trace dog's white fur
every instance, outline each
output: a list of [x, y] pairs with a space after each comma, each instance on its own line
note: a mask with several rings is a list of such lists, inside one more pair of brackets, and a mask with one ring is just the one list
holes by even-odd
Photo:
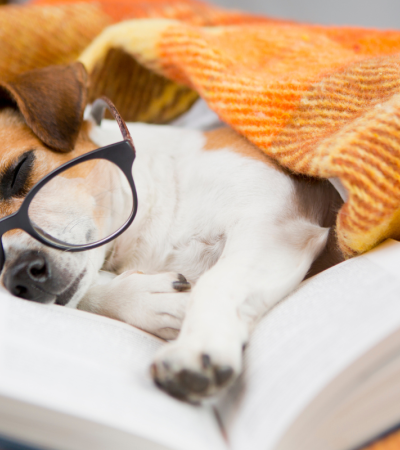
[[[288, 211], [295, 208], [294, 187], [290, 176], [263, 162], [242, 156], [227, 148], [216, 151], [204, 151], [205, 137], [200, 131], [136, 124], [130, 124], [129, 128], [137, 148], [137, 158], [133, 169], [140, 205], [137, 217], [131, 227], [117, 240], [112, 256], [106, 264], [106, 269], [124, 274], [112, 281], [105, 291], [96, 287], [89, 291], [82, 303], [82, 308], [103, 312], [112, 310], [113, 316], [153, 332], [160, 326], [160, 310], [166, 313], [162, 327], [176, 328], [176, 319], [181, 319], [186, 302], [187, 312], [181, 333], [176, 341], [163, 348], [156, 358], [157, 377], [167, 378], [185, 369], [198, 373], [211, 370], [204, 367], [202, 355], [208, 355], [214, 365], [233, 368], [235, 373], [240, 373], [242, 361], [242, 346], [247, 342], [250, 330], [261, 316], [299, 284], [314, 260], [326, 244], [328, 230], [296, 214], [288, 215]], [[119, 132], [115, 125], [108, 123], [102, 129], [96, 128], [90, 137], [100, 146], [118, 141]], [[191, 294], [169, 294], [170, 278], [169, 272], [183, 273], [193, 286]], [[134, 269], [146, 273], [127, 275], [125, 271]], [[208, 393], [214, 392], [217, 386], [209, 386]], [[166, 293], [151, 295], [153, 291]]]
[[[3, 238], [7, 259], [29, 248], [47, 252], [73, 281], [80, 277], [79, 286], [68, 305], [119, 319], [165, 338], [174, 338], [183, 324], [177, 340], [163, 347], [154, 360], [153, 375], [159, 385], [178, 397], [194, 400], [213, 394], [240, 373], [242, 365], [242, 349], [259, 318], [296, 287], [306, 275], [311, 265], [326, 245], [329, 229], [299, 212], [296, 204], [295, 187], [292, 177], [272, 165], [234, 151], [229, 147], [211, 151], [205, 150], [206, 138], [202, 131], [138, 124], [128, 124], [138, 153], [133, 170], [139, 201], [138, 215], [129, 229], [112, 243], [91, 251], [72, 254], [46, 248], [25, 234], [7, 236]], [[122, 140], [116, 122], [103, 121], [102, 126], [93, 128], [90, 137], [99, 147]], [[178, 292], [172, 287], [178, 273], [183, 274], [193, 286], [191, 292]], [[105, 281], [98, 278], [102, 268], [120, 276]], [[65, 197], [61, 200], [67, 206], [78, 199]]]

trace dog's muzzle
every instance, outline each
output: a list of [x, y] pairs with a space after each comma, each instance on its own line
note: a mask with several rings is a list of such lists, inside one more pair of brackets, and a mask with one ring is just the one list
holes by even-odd
[[33, 250], [29, 250], [21, 254], [18, 258], [5, 268], [5, 272], [3, 278], [3, 284], [10, 293], [21, 298], [42, 303], [49, 303], [56, 302], [57, 298], [68, 286], [69, 282], [68, 277], [61, 277], [61, 274], [55, 273], [54, 269], [48, 256], [44, 253]]

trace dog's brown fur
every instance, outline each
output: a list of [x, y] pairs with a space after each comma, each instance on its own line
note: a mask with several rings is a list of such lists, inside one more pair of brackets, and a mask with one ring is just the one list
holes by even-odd
[[[52, 170], [66, 162], [80, 155], [88, 152], [96, 148], [95, 144], [90, 140], [89, 135], [90, 124], [83, 121], [83, 113], [86, 102], [87, 83], [84, 68], [79, 62], [70, 66], [55, 66], [44, 69], [29, 72], [29, 77], [25, 74], [19, 76], [10, 83], [0, 83], [0, 140], [2, 144], [0, 148], [0, 175], [26, 152], [34, 150], [35, 157], [33, 169], [29, 181], [30, 188]], [[14, 198], [10, 200], [0, 202], [0, 218], [8, 215], [17, 210], [22, 202], [23, 198]], [[90, 164], [77, 166], [69, 172], [72, 177], [87, 175], [81, 171], [91, 170]]]
[[68, 66], [50, 66], [43, 69], [33, 70], [19, 75], [9, 82], [0, 82], [0, 106], [10, 105], [16, 107], [22, 114], [27, 125], [48, 147], [60, 152], [68, 152], [74, 149], [81, 127], [84, 109], [87, 102], [87, 74], [82, 64], [76, 63]]

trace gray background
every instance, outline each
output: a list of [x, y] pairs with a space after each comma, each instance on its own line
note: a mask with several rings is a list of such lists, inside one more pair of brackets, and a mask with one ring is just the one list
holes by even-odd
[[212, 0], [211, 2], [222, 6], [266, 14], [268, 15], [303, 21], [329, 24], [358, 25], [371, 27], [400, 29], [400, 0], [333, 0], [331, 1], [325, 0], [219, 0]]

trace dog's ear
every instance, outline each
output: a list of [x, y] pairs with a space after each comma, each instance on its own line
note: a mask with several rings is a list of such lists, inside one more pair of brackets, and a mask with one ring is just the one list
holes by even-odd
[[21, 113], [28, 127], [32, 130], [34, 134], [48, 146], [56, 151], [65, 152], [71, 151], [74, 147], [83, 121], [83, 114], [87, 99], [87, 74], [84, 67], [80, 62], [69, 65], [49, 66], [45, 68], [32, 70], [21, 74], [7, 82], [0, 82], [0, 106], [10, 105], [16, 107]]

